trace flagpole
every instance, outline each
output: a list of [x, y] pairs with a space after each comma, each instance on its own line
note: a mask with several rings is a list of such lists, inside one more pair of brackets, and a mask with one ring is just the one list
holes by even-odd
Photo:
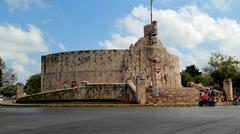
[[151, 5], [151, 12], [150, 10], [151, 14], [150, 12], [151, 18], [151, 24], [152, 22], [152, 6], [153, 0], [149, 1], [151, 2], [150, 7]]

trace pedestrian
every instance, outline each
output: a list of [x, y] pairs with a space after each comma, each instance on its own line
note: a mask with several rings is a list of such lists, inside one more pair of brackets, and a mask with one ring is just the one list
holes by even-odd
[[65, 80], [63, 87], [64, 85], [64, 89], [68, 89], [69, 88], [68, 81], [67, 79], [66, 82]]
[[204, 91], [202, 94], [202, 96], [203, 106], [207, 106], [208, 104], [208, 92], [209, 91], [205, 90]]
[[71, 88], [77, 87], [77, 85], [76, 81], [72, 81], [71, 84]]
[[203, 106], [203, 101], [202, 97], [204, 93], [204, 90], [201, 90], [199, 96], [199, 106], [203, 107], [201, 106]]
[[74, 86], [74, 81], [72, 81], [71, 83], [71, 87], [72, 89], [75, 85]]

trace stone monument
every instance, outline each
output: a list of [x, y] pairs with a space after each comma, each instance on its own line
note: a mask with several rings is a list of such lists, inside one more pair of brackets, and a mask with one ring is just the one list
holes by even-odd
[[227, 79], [223, 81], [223, 87], [226, 94], [227, 101], [233, 101], [233, 94], [232, 83], [231, 79]]
[[[167, 50], [158, 38], [157, 21], [152, 21], [152, 11], [151, 13], [151, 23], [143, 27], [144, 37], [140, 38], [135, 44], [130, 44], [129, 49], [121, 50], [89, 50], [79, 51], [63, 52], [42, 56], [41, 63], [41, 90], [42, 94], [50, 94], [58, 89], [57, 93], [63, 90], [63, 85], [66, 81], [70, 82], [74, 81], [75, 84], [82, 89], [81, 95], [73, 95], [71, 89], [71, 99], [83, 99], [83, 95], [84, 99], [93, 98], [97, 98], [101, 99], [114, 98], [121, 99], [124, 95], [130, 103], [135, 101], [141, 104], [150, 103], [164, 103], [171, 99], [171, 103], [178, 103], [176, 102], [186, 103], [195, 102], [194, 97], [199, 94], [193, 89], [186, 90], [182, 88], [181, 81], [179, 61], [178, 57], [167, 52]], [[158, 96], [159, 100], [156, 100], [149, 89], [150, 85], [159, 87], [160, 95]], [[40, 97], [38, 93], [38, 98], [46, 98], [52, 95], [45, 95], [45, 97]], [[109, 97], [106, 97], [106, 89], [108, 94], [113, 94]], [[64, 90], [62, 94], [67, 97], [65, 89]], [[55, 98], [53, 94], [53, 99], [58, 99], [62, 97]], [[114, 89], [110, 87], [119, 87]], [[183, 98], [188, 95], [187, 99]], [[91, 85], [91, 92], [89, 86], [89, 85]], [[189, 96], [191, 96], [191, 100], [190, 102]], [[100, 89], [99, 87], [105, 87]]]
[[17, 90], [16, 97], [17, 99], [23, 97], [24, 95], [24, 84], [20, 83], [17, 83]]

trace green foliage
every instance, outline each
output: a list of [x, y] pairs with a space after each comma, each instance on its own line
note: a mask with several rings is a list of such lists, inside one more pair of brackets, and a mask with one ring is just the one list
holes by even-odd
[[34, 74], [36, 75], [32, 75], [27, 81], [26, 85], [24, 87], [24, 92], [27, 94], [32, 94], [39, 93], [41, 89], [41, 75], [39, 74]]
[[187, 66], [186, 69], [181, 72], [181, 76], [182, 80], [181, 78], [182, 82], [182, 85], [186, 87], [188, 82], [190, 82], [199, 83], [201, 80], [201, 76], [202, 72], [200, 72], [198, 68], [194, 65], [189, 65], [191, 66]]
[[214, 83], [213, 79], [209, 74], [205, 73], [204, 72], [201, 76], [200, 75], [198, 79], [196, 79], [195, 83], [201, 83], [205, 86], [212, 86]]
[[239, 73], [233, 78], [232, 79], [233, 88], [234, 94], [236, 92], [240, 93], [240, 73]]
[[234, 57], [220, 54], [214, 53], [213, 52], [208, 63], [208, 66], [205, 68], [203, 69], [207, 72], [210, 72], [212, 76], [213, 76], [224, 79], [232, 78], [236, 76], [237, 76], [239, 69], [239, 61], [235, 60]]
[[0, 90], [0, 94], [2, 94], [4, 96], [10, 96], [8, 97], [15, 95], [16, 95], [16, 85], [5, 85], [7, 86], [3, 86]]
[[186, 87], [188, 82], [192, 82], [193, 80], [193, 78], [189, 73], [185, 72], [181, 72], [181, 81], [183, 86]]
[[192, 77], [196, 77], [201, 75], [203, 73], [201, 72], [200, 72], [198, 68], [194, 65], [191, 65], [189, 66], [186, 67], [186, 70], [183, 71], [189, 73]]
[[236, 60], [235, 59], [234, 57], [221, 54], [217, 53], [212, 53], [210, 59], [208, 63], [208, 66], [204, 68], [204, 71], [210, 75], [213, 78], [214, 84], [216, 87], [221, 88], [223, 87], [223, 83], [224, 79], [228, 79], [230, 78], [234, 81], [238, 76], [239, 78], [239, 64], [240, 62]]

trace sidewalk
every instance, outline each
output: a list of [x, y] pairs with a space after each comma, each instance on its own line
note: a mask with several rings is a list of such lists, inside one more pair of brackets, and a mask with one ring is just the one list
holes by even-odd
[[198, 105], [194, 104], [162, 104], [158, 105], [154, 104], [147, 104], [143, 105], [139, 104], [78, 104], [68, 103], [70, 104], [65, 103], [61, 104], [62, 103], [50, 104], [27, 104], [11, 103], [4, 103], [0, 102], [0, 106], [5, 107], [3, 106], [10, 107], [195, 107]]

